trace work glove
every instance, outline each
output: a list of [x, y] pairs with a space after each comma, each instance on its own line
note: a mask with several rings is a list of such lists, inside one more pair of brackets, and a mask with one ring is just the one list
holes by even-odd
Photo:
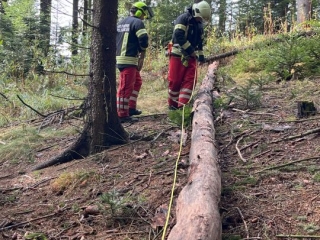
[[145, 53], [146, 52], [141, 52], [139, 56], [137, 70], [140, 71], [141, 71], [142, 68], [144, 63]]
[[188, 67], [189, 57], [189, 56], [182, 55], [181, 57], [181, 61], [183, 65], [183, 66]]
[[145, 58], [139, 58], [138, 63], [137, 70], [140, 71], [141, 71], [142, 67], [143, 67], [144, 59]]
[[205, 61], [205, 59], [204, 55], [199, 55], [198, 60], [200, 63], [204, 63]]

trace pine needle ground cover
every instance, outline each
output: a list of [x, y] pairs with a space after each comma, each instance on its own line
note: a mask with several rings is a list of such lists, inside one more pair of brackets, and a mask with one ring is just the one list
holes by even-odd
[[[179, 150], [179, 135], [180, 127], [170, 119], [166, 105], [167, 90], [166, 83], [163, 79], [161, 69], [141, 73], [145, 79], [138, 108], [144, 111], [138, 123], [124, 125], [132, 138], [130, 143], [123, 146], [114, 146], [100, 153], [84, 159], [33, 172], [29, 170], [32, 166], [59, 154], [73, 141], [81, 129], [81, 118], [74, 116], [66, 121], [54, 121], [40, 128], [43, 119], [39, 117], [37, 121], [3, 127], [0, 132], [0, 171], [1, 234], [4, 238], [36, 236], [49, 239], [160, 239], [173, 181], [173, 170]], [[233, 63], [239, 60], [237, 55], [234, 62], [226, 62], [221, 65], [218, 81], [221, 99], [213, 103], [216, 108], [216, 137], [222, 174], [221, 215], [223, 234], [223, 239], [276, 239], [280, 237], [290, 239], [290, 236], [305, 236], [311, 238], [319, 235], [319, 166], [319, 118], [318, 114], [301, 119], [297, 118], [297, 102], [305, 100], [314, 102], [319, 107], [320, 78], [315, 74], [288, 81], [277, 81], [277, 76], [258, 71], [259, 64], [252, 64], [249, 72], [240, 71], [234, 72], [237, 68]], [[178, 180], [174, 194], [175, 199], [187, 181], [191, 127], [186, 127], [187, 139], [181, 153], [178, 171]], [[206, 71], [206, 65], [199, 68], [200, 80]], [[175, 218], [175, 209], [173, 209], [169, 229], [173, 226]]]

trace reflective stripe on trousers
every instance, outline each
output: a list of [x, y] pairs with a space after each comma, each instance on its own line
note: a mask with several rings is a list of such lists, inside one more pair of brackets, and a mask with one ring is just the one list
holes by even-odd
[[196, 66], [197, 62], [195, 58], [190, 58], [188, 62], [188, 67], [184, 66], [181, 61], [181, 57], [170, 56], [169, 65], [168, 82], [169, 80], [168, 103], [169, 106], [177, 107], [181, 107], [186, 104], [187, 104], [190, 99], [192, 94], [193, 86], [197, 81], [196, 70]]
[[119, 84], [117, 92], [117, 108], [118, 116], [120, 117], [124, 117], [129, 116], [129, 108], [131, 108], [135, 109], [139, 92], [142, 84], [142, 80], [140, 74], [135, 65], [131, 67], [127, 67], [120, 71], [119, 80]]

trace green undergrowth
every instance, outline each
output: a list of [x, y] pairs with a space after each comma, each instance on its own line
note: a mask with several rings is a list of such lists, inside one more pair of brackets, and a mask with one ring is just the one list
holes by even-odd
[[70, 135], [74, 135], [76, 133], [76, 129], [73, 127], [57, 129], [58, 128], [51, 127], [43, 129], [40, 132], [38, 127], [31, 126], [24, 124], [15, 127], [3, 128], [0, 134], [0, 138], [1, 142], [0, 147], [0, 157], [1, 155], [0, 164], [6, 161], [11, 164], [16, 164], [22, 162], [26, 162], [31, 163], [35, 161], [37, 154], [41, 153], [41, 150], [49, 145], [53, 148], [56, 148], [55, 143], [56, 139]]
[[[284, 93], [284, 99], [292, 104], [300, 100], [307, 100], [312, 101], [317, 94], [313, 94], [304, 88], [307, 83], [308, 87], [313, 84], [313, 77], [320, 74], [319, 62], [320, 50], [319, 34], [311, 37], [300, 36], [297, 32], [284, 36], [276, 36], [271, 39], [267, 37], [256, 36], [245, 44], [246, 41], [229, 41], [227, 37], [217, 38], [210, 35], [207, 41], [206, 54], [208, 55], [236, 49], [246, 49], [228, 60], [224, 60], [217, 72], [217, 83], [222, 90], [218, 99], [213, 103], [218, 113], [222, 109], [232, 105], [240, 109], [257, 109], [263, 105], [263, 92], [278, 81], [280, 85], [274, 91], [290, 91]], [[31, 75], [22, 81], [21, 79], [6, 79], [0, 82], [0, 127], [9, 126], [14, 122], [19, 123], [28, 119], [41, 118], [37, 112], [45, 115], [52, 112], [80, 105], [87, 94], [88, 79], [84, 77], [66, 76], [62, 74], [52, 74], [45, 75]], [[181, 112], [177, 111], [169, 112], [167, 104], [168, 92], [167, 72], [169, 59], [165, 57], [164, 50], [156, 51], [148, 53], [142, 73], [143, 83], [138, 100], [138, 108], [143, 111], [143, 115], [156, 114], [168, 114], [169, 120], [176, 124], [181, 126]], [[21, 156], [28, 161], [34, 161], [34, 149], [40, 148], [45, 138], [54, 139], [58, 133], [67, 135], [74, 130], [49, 128], [40, 131], [35, 127], [21, 126], [11, 127], [9, 132], [5, 128], [0, 134], [0, 155], [4, 156], [1, 161], [9, 160], [13, 162], [21, 160]], [[83, 73], [84, 62], [75, 60], [67, 66], [71, 72]], [[198, 66], [198, 83], [194, 93], [196, 93], [207, 72], [208, 65]], [[190, 124], [191, 108], [187, 107], [185, 114], [185, 124]], [[280, 88], [285, 84], [291, 84], [290, 90]], [[285, 82], [288, 77], [294, 78], [298, 81]], [[20, 151], [12, 151], [18, 147]], [[218, 43], [219, 47], [213, 48]], [[308, 88], [317, 91], [316, 89]]]
[[319, 33], [309, 37], [304, 36], [301, 32], [297, 32], [285, 35], [279, 35], [275, 36], [270, 39], [265, 39], [249, 48], [240, 52], [234, 60], [226, 67], [226, 71], [235, 79], [245, 79], [249, 77], [255, 77], [255, 75], [263, 73], [280, 80], [297, 79], [303, 79], [320, 73], [319, 63], [320, 49], [320, 38]]
[[10, 125], [10, 123], [39, 117], [39, 114], [46, 115], [52, 112], [80, 105], [85, 97], [87, 91], [85, 86], [78, 84], [72, 84], [65, 82], [61, 82], [61, 86], [58, 84], [55, 88], [40, 90], [32, 89], [32, 85], [19, 89], [16, 85], [10, 86], [0, 86], [0, 92], [3, 94], [2, 99], [6, 99], [0, 101], [0, 127]]

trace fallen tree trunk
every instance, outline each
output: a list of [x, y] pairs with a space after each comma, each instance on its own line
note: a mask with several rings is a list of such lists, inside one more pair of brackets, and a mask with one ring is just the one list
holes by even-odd
[[188, 182], [179, 195], [177, 202], [176, 218], [177, 220], [176, 224], [171, 231], [167, 240], [194, 240], [198, 239], [205, 240], [217, 240], [221, 239], [221, 223], [219, 209], [220, 196], [221, 192], [221, 178], [220, 169], [218, 165], [217, 149], [215, 147], [215, 133], [213, 117], [213, 104], [214, 98], [212, 92], [214, 88], [215, 75], [214, 72], [218, 65], [217, 63], [209, 64], [208, 72], [201, 86], [193, 106], [193, 113], [192, 134], [190, 154], [190, 164]]
[[238, 49], [228, 52], [213, 56], [208, 56], [205, 61], [206, 62], [213, 62], [218, 60], [221, 59], [232, 56], [237, 54], [241, 51], [245, 50], [246, 49], [239, 50]]

